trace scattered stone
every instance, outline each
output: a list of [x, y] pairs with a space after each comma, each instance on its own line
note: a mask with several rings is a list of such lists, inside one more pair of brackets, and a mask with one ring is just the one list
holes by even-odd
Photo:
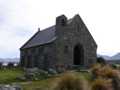
[[48, 74], [48, 72], [44, 70], [40, 69], [39, 68], [39, 73], [42, 74]]
[[39, 80], [45, 78], [49, 76], [48, 73], [49, 72], [41, 69], [35, 68], [28, 68], [24, 70], [25, 72], [24, 76], [23, 78], [22, 76], [21, 79], [22, 77], [23, 81], [25, 76], [25, 81], [26, 80], [30, 81], [33, 80]]
[[15, 80], [25, 81], [26, 79], [26, 77], [24, 76], [19, 76], [15, 78], [17, 79]]
[[22, 87], [19, 85], [0, 85], [0, 90], [22, 90]]
[[27, 73], [36, 73], [40, 70], [37, 68], [26, 68], [25, 71]]
[[57, 74], [57, 71], [55, 69], [49, 68], [48, 71], [48, 73], [53, 75]]

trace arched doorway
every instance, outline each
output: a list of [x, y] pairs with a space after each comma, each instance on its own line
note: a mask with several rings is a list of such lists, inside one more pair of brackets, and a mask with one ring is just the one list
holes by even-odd
[[82, 45], [78, 44], [74, 47], [74, 55], [73, 53], [74, 57], [74, 62], [73, 60], [74, 65], [83, 65], [84, 63], [84, 50]]

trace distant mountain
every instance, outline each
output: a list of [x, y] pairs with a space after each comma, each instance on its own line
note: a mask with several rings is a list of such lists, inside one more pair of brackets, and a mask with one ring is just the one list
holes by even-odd
[[[98, 54], [97, 57], [102, 57], [106, 60], [120, 60], [120, 53], [118, 53], [113, 56], [102, 55]], [[0, 58], [0, 62], [19, 62], [21, 60], [18, 58]]]
[[107, 63], [112, 64], [120, 64], [120, 60], [107, 60], [106, 59]]
[[0, 62], [19, 62], [19, 58], [0, 58]]
[[97, 57], [102, 57], [106, 60], [111, 60], [111, 57], [106, 55], [97, 55]]
[[101, 55], [98, 54], [97, 56], [100, 57], [102, 57], [107, 60], [120, 60], [120, 53], [118, 53], [113, 56]]
[[117, 53], [117, 54], [111, 57], [111, 60], [120, 60], [120, 53]]

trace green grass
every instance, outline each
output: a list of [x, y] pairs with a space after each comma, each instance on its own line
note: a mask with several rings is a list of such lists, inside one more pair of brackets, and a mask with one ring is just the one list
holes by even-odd
[[18, 82], [16, 79], [16, 77], [18, 77], [22, 75], [23, 75], [23, 71], [19, 69], [1, 69], [0, 72], [0, 84], [12, 83], [13, 82]]
[[21, 83], [21, 84], [23, 88], [23, 90], [53, 90], [53, 88], [57, 81], [57, 78], [48, 78], [48, 79], [36, 81], [31, 81], [33, 82], [30, 81]]
[[60, 74], [58, 74], [58, 75], [43, 79], [34, 81], [20, 81], [16, 80], [16, 77], [23, 76], [24, 72], [20, 69], [5, 69], [3, 70], [4, 69], [0, 70], [0, 84], [9, 84], [17, 82], [18, 83], [22, 85], [23, 86], [23, 90], [53, 90], [53, 89], [57, 84], [61, 77], [65, 75], [67, 73], [72, 74], [76, 77], [81, 78], [81, 77], [88, 81], [92, 78], [91, 77], [89, 73], [85, 72], [80, 72], [70, 71]]

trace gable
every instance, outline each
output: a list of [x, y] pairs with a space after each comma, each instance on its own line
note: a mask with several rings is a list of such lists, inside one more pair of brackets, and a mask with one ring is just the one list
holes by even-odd
[[[89, 38], [87, 39], [91, 41], [92, 44], [93, 42], [95, 48], [96, 47], [97, 49], [97, 45], [93, 37], [89, 31], [87, 27], [79, 15], [75, 15], [73, 21], [73, 23], [74, 21], [76, 25], [79, 30], [85, 30], [84, 32], [86, 33]], [[83, 29], [81, 29], [81, 28], [82, 28]]]

